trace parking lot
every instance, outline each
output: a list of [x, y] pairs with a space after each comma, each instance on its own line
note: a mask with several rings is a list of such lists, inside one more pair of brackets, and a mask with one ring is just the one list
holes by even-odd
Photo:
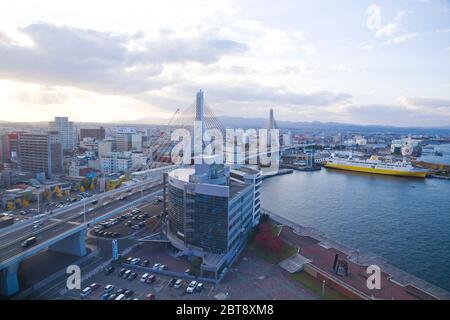
[[114, 238], [119, 239], [128, 238], [131, 236], [138, 235], [144, 231], [144, 228], [146, 234], [159, 231], [159, 218], [162, 208], [160, 203], [154, 203], [152, 202], [126, 211], [114, 218], [112, 218], [96, 225], [90, 230], [90, 235], [94, 237], [105, 238]]
[[[152, 294], [152, 299], [161, 300], [196, 299], [210, 299], [209, 294], [215, 286], [209, 283], [203, 283], [203, 288], [200, 292], [195, 291], [191, 295], [185, 292], [191, 280], [181, 280], [182, 285], [178, 288], [169, 285], [173, 277], [163, 275], [155, 273], [149, 272], [149, 275], [154, 274], [155, 280], [151, 283], [141, 282], [141, 278], [146, 272], [124, 268], [137, 273], [136, 279], [130, 280], [119, 275], [122, 268], [119, 266], [114, 268], [114, 272], [108, 275], [103, 272], [99, 273], [84, 283], [81, 290], [76, 290], [70, 291], [66, 298], [73, 299], [108, 300], [115, 300], [120, 293], [130, 289], [133, 292], [127, 299], [147, 300], [147, 295]], [[80, 297], [82, 289], [95, 283], [100, 286], [85, 298]], [[115, 288], [109, 292], [111, 295], [101, 297], [105, 292], [106, 285], [111, 285]], [[112, 293], [115, 295], [111, 297]]]
[[[165, 250], [162, 245], [155, 243], [145, 243], [125, 257], [140, 258], [140, 264], [144, 259], [149, 260], [149, 269], [156, 263], [164, 264], [168, 267], [168, 271], [179, 273], [179, 276], [170, 276], [146, 271], [127, 265], [124, 269], [137, 273], [135, 280], [129, 280], [118, 276], [123, 265], [117, 264], [113, 273], [106, 275], [102, 272], [96, 274], [82, 284], [82, 289], [96, 282], [100, 287], [85, 298], [80, 297], [81, 290], [70, 291], [65, 298], [72, 299], [101, 299], [106, 285], [111, 284], [115, 288], [110, 292], [117, 295], [112, 298], [117, 298], [119, 288], [121, 291], [132, 290], [133, 294], [128, 297], [128, 299], [146, 300], [146, 296], [151, 293], [156, 300], [200, 300], [221, 299], [254, 300], [290, 299], [294, 300], [319, 299], [317, 295], [304, 288], [301, 284], [292, 279], [288, 273], [280, 267], [262, 260], [249, 251], [245, 251], [240, 259], [229, 271], [223, 280], [219, 284], [202, 281], [204, 287], [200, 292], [186, 293], [187, 287], [191, 280], [183, 277], [186, 269], [190, 267], [190, 262], [176, 258]], [[143, 274], [147, 273], [155, 275], [156, 280], [152, 283], [142, 283], [140, 280]], [[173, 279], [183, 279], [181, 288], [170, 287], [169, 282]]]

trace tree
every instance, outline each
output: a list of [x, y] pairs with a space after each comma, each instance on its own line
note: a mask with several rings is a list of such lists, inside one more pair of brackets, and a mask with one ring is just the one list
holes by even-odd
[[87, 178], [83, 180], [83, 186], [85, 189], [88, 188], [91, 182], [90, 179]]
[[85, 190], [84, 186], [80, 186], [80, 192], [85, 192]]
[[95, 189], [95, 185], [93, 181], [92, 183], [91, 183], [89, 188], [91, 189], [89, 190], [94, 190]]
[[8, 211], [12, 211], [15, 210], [15, 206], [13, 201], [8, 201], [7, 203], [7, 207]]
[[52, 191], [48, 189], [47, 188], [44, 192], [44, 198], [48, 201], [46, 202], [50, 202], [52, 199]]
[[66, 196], [70, 196], [70, 189], [66, 189], [64, 192]]
[[255, 238], [255, 243], [262, 248], [269, 251], [273, 253], [281, 253], [284, 247], [283, 241], [276, 235], [272, 231], [269, 223], [260, 223], [258, 233]]
[[54, 190], [55, 193], [58, 198], [61, 198], [63, 195], [61, 189], [61, 187], [60, 186], [56, 186]]
[[191, 261], [190, 270], [191, 273], [196, 276], [200, 275], [200, 268], [202, 263], [202, 259], [198, 257]]
[[26, 193], [25, 195], [24, 193], [23, 199], [29, 201], [31, 200], [30, 194]]
[[30, 201], [24, 197], [22, 201], [22, 205], [25, 209], [26, 208], [30, 206]]

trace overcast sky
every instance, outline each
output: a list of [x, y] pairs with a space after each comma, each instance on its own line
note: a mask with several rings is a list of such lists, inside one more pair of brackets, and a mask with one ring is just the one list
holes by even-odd
[[207, 102], [217, 115], [252, 117], [268, 117], [269, 108], [273, 106], [277, 120], [310, 121], [332, 121], [349, 123], [409, 126], [450, 126], [450, 0], [427, 0], [367, 1], [363, 0], [217, 1], [84, 1], [16, 0], [0, 2], [0, 120], [21, 121], [37, 121], [48, 120], [57, 115], [66, 115], [76, 121], [122, 121], [146, 118], [169, 118], [176, 108], [193, 105], [197, 89], [204, 89]]

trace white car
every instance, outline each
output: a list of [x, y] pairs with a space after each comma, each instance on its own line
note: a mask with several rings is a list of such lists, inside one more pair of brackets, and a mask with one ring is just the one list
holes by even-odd
[[140, 258], [135, 258], [133, 259], [132, 259], [130, 263], [134, 265], [139, 264], [141, 260]]
[[186, 289], [186, 292], [189, 293], [193, 293], [197, 285], [197, 281], [194, 280], [192, 281], [191, 282]]
[[92, 292], [92, 288], [91, 287], [87, 287], [83, 289], [80, 294], [80, 297], [83, 298], [87, 297]]
[[109, 293], [110, 292], [114, 289], [114, 285], [108, 284], [109, 285], [105, 286], [104, 291], [105, 293]]
[[175, 288], [177, 289], [181, 287], [183, 283], [181, 279], [179, 279], [175, 282], [174, 287]]
[[144, 273], [141, 278], [140, 281], [140, 282], [145, 283], [149, 275], [149, 273]]
[[161, 266], [161, 264], [160, 263], [156, 263], [153, 265], [153, 269], [155, 270], [159, 270]]

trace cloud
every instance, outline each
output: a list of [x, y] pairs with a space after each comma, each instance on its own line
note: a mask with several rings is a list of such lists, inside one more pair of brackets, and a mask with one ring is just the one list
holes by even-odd
[[336, 93], [329, 91], [318, 91], [307, 93], [295, 92], [281, 87], [271, 86], [263, 86], [253, 83], [243, 83], [232, 85], [221, 83], [208, 84], [195, 86], [189, 85], [179, 89], [190, 95], [201, 87], [204, 89], [207, 95], [207, 100], [211, 103], [217, 104], [231, 102], [238, 102], [261, 103], [278, 105], [293, 105], [300, 106], [323, 107], [346, 102], [353, 96], [347, 93]]
[[402, 105], [393, 105], [371, 104], [370, 105], [350, 106], [345, 109], [345, 113], [348, 119], [355, 123], [381, 125], [406, 126], [444, 126], [450, 124], [450, 112], [443, 112], [440, 110], [436, 110], [424, 108], [413, 108]]
[[388, 43], [398, 44], [406, 41], [417, 37], [420, 34], [416, 33], [407, 33], [409, 34], [404, 34], [393, 38], [388, 41]]
[[165, 64], [195, 62], [206, 64], [216, 62], [223, 56], [242, 52], [246, 50], [246, 45], [238, 42], [215, 36], [207, 31], [201, 30], [189, 36], [179, 37], [169, 32], [158, 32], [154, 37], [141, 32], [132, 34], [107, 32], [100, 32], [88, 29], [81, 29], [65, 26], [58, 26], [46, 23], [37, 23], [27, 26], [19, 31], [32, 40], [32, 45], [22, 46], [15, 45], [4, 33], [0, 33], [0, 78], [13, 78], [18, 80], [50, 85], [68, 85], [99, 92], [131, 94], [138, 93], [162, 87], [168, 84], [168, 80], [163, 77], [162, 73]]
[[393, 21], [387, 24], [380, 27], [381, 28], [376, 29], [376, 33], [375, 33], [377, 37], [386, 36], [390, 36], [396, 32], [400, 26], [401, 20], [405, 13], [404, 11], [400, 11], [396, 16]]
[[400, 97], [399, 100], [403, 105], [411, 107], [430, 108], [448, 108], [450, 111], [450, 99], [429, 98], [417, 97]]
[[368, 6], [366, 11], [367, 15], [366, 25], [368, 29], [375, 32], [376, 37], [388, 36], [392, 36], [398, 29], [400, 25], [402, 18], [405, 14], [405, 12], [401, 11], [395, 16], [394, 20], [386, 24], [382, 25], [381, 13], [381, 9], [377, 4], [373, 4]]
[[67, 101], [69, 97], [64, 93], [60, 90], [50, 87], [41, 87], [36, 90], [25, 90], [15, 94], [14, 98], [19, 101], [27, 104], [50, 105], [57, 104], [61, 104]]

